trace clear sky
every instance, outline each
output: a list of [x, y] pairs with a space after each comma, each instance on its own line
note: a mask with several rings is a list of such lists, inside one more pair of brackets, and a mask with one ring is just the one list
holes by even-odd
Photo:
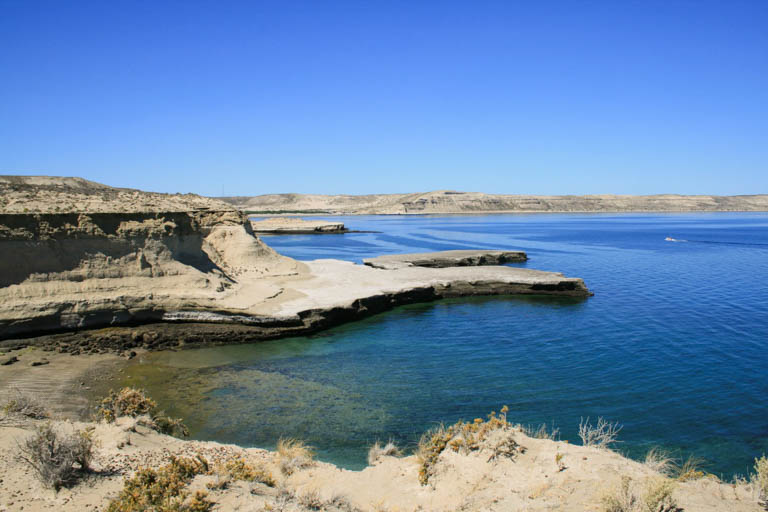
[[283, 192], [363, 194], [425, 191], [439, 189], [525, 194], [652, 193], [733, 194], [768, 193], [768, 0], [556, 1], [287, 1], [77, 1], [0, 0], [0, 173], [80, 176], [107, 184], [170, 192], [195, 192], [208, 195], [249, 195]]

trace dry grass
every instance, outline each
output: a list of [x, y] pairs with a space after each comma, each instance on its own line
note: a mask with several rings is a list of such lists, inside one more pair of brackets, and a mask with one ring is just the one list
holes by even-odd
[[676, 479], [681, 482], [686, 482], [703, 478], [708, 475], [701, 468], [704, 463], [703, 459], [690, 455], [680, 467], [677, 472]]
[[555, 427], [553, 423], [550, 429], [545, 422], [537, 426], [531, 425], [520, 426], [523, 433], [532, 438], [542, 439], [559, 440], [560, 429]]
[[69, 435], [59, 433], [48, 423], [38, 427], [33, 435], [27, 438], [24, 443], [19, 446], [20, 452], [19, 459], [29, 465], [42, 483], [57, 490], [64, 487], [73, 485], [88, 470], [93, 453], [93, 441], [89, 432], [79, 431]]
[[673, 458], [671, 458], [667, 452], [657, 447], [652, 447], [646, 455], [644, 464], [651, 469], [663, 475], [669, 476], [676, 472], [676, 466]]
[[582, 418], [579, 425], [579, 435], [584, 446], [591, 446], [600, 449], [607, 449], [613, 444], [617, 442], [617, 437], [622, 428], [618, 422], [612, 423], [607, 421], [600, 416], [597, 423], [594, 427], [590, 422], [589, 417], [585, 420]]
[[367, 457], [368, 465], [373, 465], [383, 457], [388, 456], [393, 457], [397, 457], [401, 456], [401, 452], [391, 439], [388, 443], [382, 446], [377, 440], [370, 448]]
[[313, 458], [314, 454], [313, 449], [302, 441], [290, 438], [285, 439], [281, 438], [277, 444], [277, 461], [281, 471], [284, 475], [289, 476], [299, 470], [309, 467], [314, 464]]

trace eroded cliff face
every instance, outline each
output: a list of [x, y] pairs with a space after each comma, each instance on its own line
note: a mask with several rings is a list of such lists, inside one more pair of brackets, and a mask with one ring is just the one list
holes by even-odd
[[[216, 309], [219, 302], [237, 289], [241, 280], [296, 273], [299, 264], [276, 253], [254, 235], [246, 218], [232, 207], [206, 198], [191, 199], [187, 205], [176, 196], [149, 194], [75, 182], [75, 187], [48, 182], [39, 186], [15, 181], [10, 184], [0, 181], [5, 207], [0, 216], [0, 338], [56, 330], [129, 323], [160, 319], [168, 309]], [[47, 200], [53, 198], [58, 206], [76, 200], [99, 205], [87, 211], [57, 211]], [[125, 194], [138, 201], [139, 205], [124, 202]], [[154, 212], [143, 207], [148, 201], [153, 202]], [[23, 214], [20, 204], [32, 211]]]

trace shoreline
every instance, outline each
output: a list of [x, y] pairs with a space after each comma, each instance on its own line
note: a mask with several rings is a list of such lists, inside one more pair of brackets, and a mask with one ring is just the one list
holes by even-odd
[[[330, 211], [321, 213], [289, 212], [254, 212], [244, 209], [240, 211], [245, 215], [257, 217], [261, 216], [274, 217], [320, 217], [324, 216], [341, 217], [382, 216], [388, 217], [435, 216], [474, 216], [487, 215], [540, 214], [544, 215], [553, 214], [577, 214], [581, 215], [592, 214], [597, 215], [608, 214], [612, 215], [621, 214], [693, 214], [732, 213], [755, 214], [768, 214], [768, 209], [764, 210], [602, 210], [598, 211], [592, 210], [500, 210], [454, 212], [419, 212], [385, 213], [337, 212]], [[357, 233], [366, 231], [351, 231], [345, 233]]]

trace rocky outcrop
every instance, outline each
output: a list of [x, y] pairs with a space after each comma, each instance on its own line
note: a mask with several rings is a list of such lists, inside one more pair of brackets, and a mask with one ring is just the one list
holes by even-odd
[[[524, 253], [486, 251], [482, 253], [455, 252], [402, 258], [389, 264], [388, 270], [336, 260], [296, 261], [279, 255], [254, 235], [251, 224], [242, 213], [224, 203], [191, 196], [185, 210], [178, 196], [113, 189], [88, 182], [36, 178], [40, 188], [21, 179], [0, 181], [0, 189], [7, 189], [6, 210], [0, 210], [0, 322], [0, 345], [11, 347], [34, 344], [70, 352], [122, 351], [136, 347], [155, 349], [190, 344], [231, 343], [309, 333], [406, 304], [469, 295], [546, 294], [585, 297], [591, 294], [582, 281], [556, 273], [498, 266], [475, 266], [525, 259]], [[82, 211], [52, 212], [50, 206], [39, 203], [53, 200], [65, 205], [74, 199], [93, 207]], [[19, 213], [18, 194], [26, 195], [27, 213]]]
[[414, 267], [441, 268], [467, 266], [500, 265], [516, 262], [524, 262], [528, 259], [526, 253], [521, 251], [495, 251], [473, 250], [454, 250], [428, 253], [417, 253], [390, 255], [385, 255], [363, 260], [364, 265], [382, 269], [393, 269], [405, 267]]
[[221, 199], [245, 211], [264, 214], [290, 213], [295, 214], [436, 214], [501, 212], [682, 212], [705, 211], [768, 211], [768, 195], [715, 196], [705, 195], [681, 195], [671, 194], [640, 196], [617, 195], [552, 196], [516, 195], [497, 195], [471, 192], [436, 191], [424, 193], [364, 195], [360, 196], [342, 195], [279, 194], [255, 196], [225, 197]]
[[283, 235], [304, 234], [341, 234], [348, 231], [343, 223], [317, 220], [306, 220], [294, 218], [282, 217], [253, 221], [250, 222], [254, 233], [260, 234]]

